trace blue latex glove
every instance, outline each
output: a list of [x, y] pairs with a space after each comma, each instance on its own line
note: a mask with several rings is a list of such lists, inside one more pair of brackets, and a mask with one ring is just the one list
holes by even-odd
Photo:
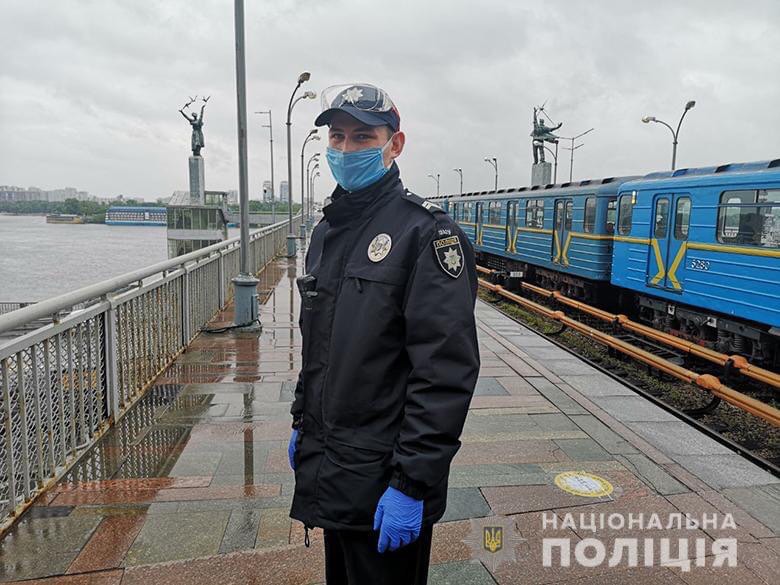
[[423, 501], [414, 499], [393, 487], [389, 486], [380, 499], [375, 513], [373, 529], [380, 531], [377, 551], [383, 553], [389, 548], [391, 552], [418, 539], [421, 527], [423, 508]]
[[289, 442], [288, 447], [288, 457], [290, 466], [292, 470], [295, 470], [294, 456], [295, 454], [298, 435], [298, 429], [293, 429]]

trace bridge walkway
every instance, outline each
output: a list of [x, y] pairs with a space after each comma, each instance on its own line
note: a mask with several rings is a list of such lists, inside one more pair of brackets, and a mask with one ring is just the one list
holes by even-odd
[[[688, 584], [737, 582], [743, 585], [780, 583], [780, 481], [602, 373], [479, 301], [477, 307], [482, 369], [451, 476], [447, 516], [435, 527], [430, 584], [588, 583], [629, 583]], [[290, 428], [289, 406], [300, 363], [299, 298], [294, 284], [303, 258], [275, 260], [261, 276], [263, 334], [203, 333], [154, 384], [128, 415], [91, 450], [54, 489], [43, 495], [0, 544], [0, 582], [84, 584], [312, 584], [324, 582], [322, 531], [314, 530], [311, 548], [304, 548], [302, 525], [288, 516], [294, 482], [286, 451]], [[608, 566], [617, 539], [683, 537], [691, 541], [685, 558], [695, 559], [694, 540], [703, 539], [707, 546], [704, 566], [671, 567], [628, 564], [627, 553], [617, 566]], [[609, 556], [597, 566], [562, 566], [556, 553], [550, 567], [543, 566], [544, 541], [553, 538], [567, 540], [573, 551], [579, 542], [595, 538], [604, 543]], [[663, 523], [687, 513], [694, 517], [732, 514], [735, 526], [658, 529], [647, 525], [655, 513]], [[502, 563], [481, 548], [481, 527], [494, 515], [506, 520], [503, 551], [513, 557]], [[603, 527], [593, 532], [586, 523], [565, 521], [592, 513], [624, 517], [644, 515], [644, 526]], [[715, 568], [710, 544], [726, 536], [738, 542], [738, 566]], [[213, 329], [231, 321], [230, 309], [216, 316]]]

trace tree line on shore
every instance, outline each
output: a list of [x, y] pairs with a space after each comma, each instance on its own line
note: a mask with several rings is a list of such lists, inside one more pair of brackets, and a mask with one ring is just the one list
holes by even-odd
[[[148, 202], [131, 199], [123, 200], [117, 200], [108, 203], [95, 201], [84, 201], [72, 198], [61, 202], [37, 201], [0, 201], [0, 213], [25, 214], [39, 215], [46, 214], [70, 214], [82, 216], [86, 223], [104, 223], [106, 213], [111, 206], [118, 206], [135, 207], [139, 206], [150, 207], [166, 207], [166, 204], [157, 202]], [[272, 213], [272, 204], [254, 200], [250, 200], [249, 205], [250, 212], [257, 213]], [[275, 204], [275, 212], [280, 215], [288, 212], [287, 204], [279, 202]], [[300, 204], [293, 203], [293, 213], [297, 213], [300, 209]], [[230, 205], [229, 209], [237, 211], [239, 207]]]

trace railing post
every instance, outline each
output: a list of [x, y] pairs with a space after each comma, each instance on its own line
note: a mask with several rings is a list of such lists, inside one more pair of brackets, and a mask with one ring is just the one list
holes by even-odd
[[220, 309], [224, 307], [226, 303], [225, 276], [224, 255], [222, 251], [219, 252], [218, 269], [218, 301]]
[[104, 335], [103, 348], [106, 372], [106, 391], [107, 409], [109, 421], [115, 422], [119, 412], [120, 404], [120, 394], [118, 370], [118, 355], [119, 351], [116, 320], [117, 312], [112, 302], [108, 301], [109, 305], [104, 314]]
[[0, 360], [0, 366], [2, 377], [2, 383], [3, 401], [5, 406], [4, 411], [5, 440], [6, 450], [5, 456], [7, 457], [6, 465], [8, 501], [6, 512], [9, 516], [14, 514], [17, 501], [16, 480], [16, 473], [13, 447], [14, 443], [13, 426], [13, 406], [11, 402], [8, 377], [8, 363], [6, 359]]
[[181, 265], [184, 272], [182, 279], [182, 345], [187, 345], [190, 339], [190, 286], [190, 272], [187, 271], [185, 266]]

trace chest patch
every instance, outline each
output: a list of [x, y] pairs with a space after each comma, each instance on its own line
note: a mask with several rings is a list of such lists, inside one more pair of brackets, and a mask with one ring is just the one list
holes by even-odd
[[439, 265], [443, 269], [445, 273], [454, 278], [459, 277], [463, 269], [463, 252], [458, 235], [448, 237], [434, 240], [433, 245]]
[[369, 259], [373, 262], [378, 262], [385, 258], [390, 251], [392, 244], [392, 240], [390, 235], [386, 233], [380, 233], [371, 240], [367, 251]]

